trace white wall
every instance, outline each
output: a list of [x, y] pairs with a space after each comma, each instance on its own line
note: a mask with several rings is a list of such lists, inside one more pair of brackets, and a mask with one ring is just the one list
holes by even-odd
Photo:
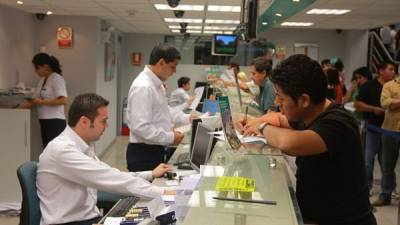
[[[117, 103], [116, 99], [117, 93], [117, 80], [116, 75], [111, 82], [104, 82], [104, 45], [101, 40], [100, 21], [97, 17], [73, 16], [50, 16], [42, 21], [35, 20], [36, 34], [36, 40], [35, 45], [37, 50], [40, 47], [45, 46], [46, 52], [57, 57], [62, 65], [63, 73], [66, 83], [70, 101], [76, 96], [83, 93], [94, 92], [101, 95], [110, 101], [109, 107], [109, 126], [101, 138], [96, 145], [96, 152], [100, 156], [108, 146], [115, 140], [116, 134], [116, 119]], [[56, 29], [60, 26], [70, 26], [73, 30], [73, 48], [69, 49], [62, 49], [58, 48], [56, 40]]]
[[20, 74], [20, 81], [24, 82], [26, 86], [30, 86], [35, 87], [39, 77], [35, 75], [31, 61], [32, 57], [34, 54], [34, 25], [31, 14], [16, 10], [12, 8], [0, 5], [0, 89], [8, 89], [16, 85], [16, 71], [18, 70]]

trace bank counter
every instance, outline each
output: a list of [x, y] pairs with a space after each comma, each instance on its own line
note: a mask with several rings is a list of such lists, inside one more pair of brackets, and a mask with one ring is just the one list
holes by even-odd
[[[249, 154], [247, 151], [237, 152], [230, 149], [224, 142], [218, 141], [215, 147], [208, 165], [213, 165], [213, 167], [207, 167], [200, 180], [188, 203], [189, 208], [182, 224], [191, 225], [224, 225], [243, 224], [255, 225], [259, 224], [290, 225], [303, 224], [300, 211], [297, 204], [295, 197], [291, 178], [292, 174], [285, 159], [281, 154], [279, 150], [266, 145], [262, 147], [248, 146]], [[255, 180], [255, 190], [252, 194], [217, 192], [215, 189], [217, 179], [221, 176], [238, 176], [252, 178]], [[272, 201], [276, 202], [276, 205], [218, 200], [212, 198], [217, 197], [230, 197], [234, 198]], [[174, 155], [178, 155], [183, 152], [188, 151], [187, 146], [180, 145]], [[170, 161], [175, 161], [173, 156]]]

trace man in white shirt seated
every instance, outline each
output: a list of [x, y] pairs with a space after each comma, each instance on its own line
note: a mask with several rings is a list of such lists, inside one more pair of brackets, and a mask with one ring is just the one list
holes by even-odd
[[91, 225], [100, 219], [100, 213], [96, 206], [98, 190], [136, 196], [147, 199], [151, 199], [163, 194], [173, 194], [175, 193], [151, 184], [152, 178], [163, 176], [166, 172], [171, 170], [171, 166], [162, 163], [152, 171], [138, 173], [122, 172], [100, 161], [95, 154], [94, 143], [100, 138], [107, 126], [108, 112], [107, 106], [109, 102], [97, 94], [84, 94], [76, 97], [71, 105], [69, 112], [68, 125], [63, 132], [49, 143], [40, 156], [37, 173], [37, 190], [40, 201], [41, 219], [41, 225], [54, 225], [59, 224], [78, 225]]
[[182, 77], [178, 79], [178, 89], [174, 90], [170, 95], [169, 100], [169, 105], [174, 108], [182, 111], [188, 109], [193, 101], [195, 96], [190, 96], [188, 93], [191, 87], [190, 78], [186, 77]]
[[191, 115], [185, 114], [181, 111], [168, 106], [168, 102], [163, 92], [162, 83], [175, 73], [178, 62], [181, 58], [179, 51], [175, 48], [167, 45], [156, 45], [153, 49], [150, 55], [149, 65], [146, 65], [144, 69], [134, 80], [131, 85], [128, 95], [127, 119], [130, 130], [130, 135], [126, 155], [127, 163], [129, 171], [135, 171], [152, 170], [159, 164], [165, 161], [165, 146], [177, 145], [182, 141], [184, 134], [174, 130], [174, 125], [185, 124], [189, 124]]

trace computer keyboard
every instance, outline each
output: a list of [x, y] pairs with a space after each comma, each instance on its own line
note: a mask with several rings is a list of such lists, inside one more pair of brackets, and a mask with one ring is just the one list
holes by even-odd
[[134, 205], [138, 202], [140, 198], [135, 196], [131, 196], [127, 197], [118, 201], [114, 208], [112, 208], [108, 214], [108, 217], [124, 217]]

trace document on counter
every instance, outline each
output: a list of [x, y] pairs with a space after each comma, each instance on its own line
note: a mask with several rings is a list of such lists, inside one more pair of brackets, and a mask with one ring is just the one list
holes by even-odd
[[204, 86], [200, 86], [202, 87], [197, 87], [194, 91], [195, 94], [195, 98], [192, 103], [190, 107], [188, 108], [192, 109], [196, 109], [201, 100], [201, 98], [203, 94], [204, 90]]
[[107, 217], [104, 222], [104, 225], [120, 225], [120, 224], [124, 218], [125, 217]]

